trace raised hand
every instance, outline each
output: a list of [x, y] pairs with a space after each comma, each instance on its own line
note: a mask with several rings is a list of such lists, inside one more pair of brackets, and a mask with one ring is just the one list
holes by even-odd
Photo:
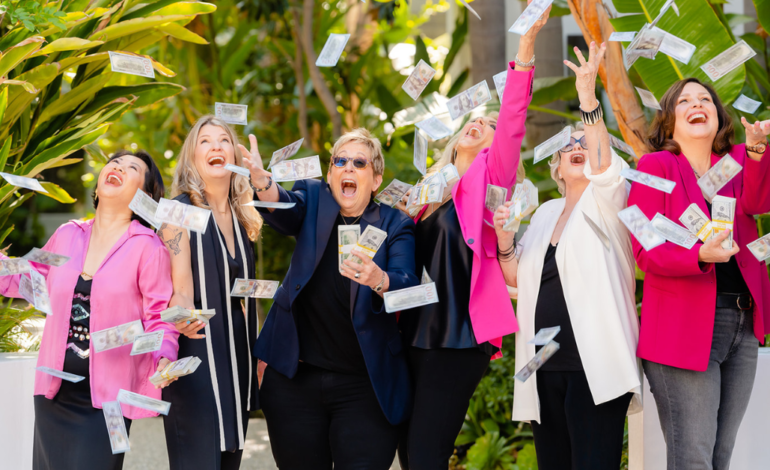
[[761, 121], [757, 121], [753, 124], [749, 123], [745, 117], [741, 117], [741, 121], [745, 128], [746, 136], [746, 145], [753, 146], [762, 143], [767, 143], [767, 136], [770, 135], [770, 120]]
[[577, 47], [573, 48], [580, 64], [579, 66], [567, 60], [563, 60], [565, 65], [575, 72], [576, 76], [576, 86], [582, 109], [587, 112], [595, 108], [598, 103], [595, 96], [596, 79], [599, 69], [599, 65], [606, 51], [606, 43], [602, 43], [597, 49], [596, 43], [592, 41], [589, 47], [589, 57], [587, 61], [581, 51]]
[[[547, 22], [551, 9], [550, 5], [546, 10], [541, 16], [533, 25], [530, 29], [521, 39], [530, 39], [533, 43], [536, 36], [540, 30], [544, 27]], [[534, 0], [528, 0], [527, 2], [528, 6]]]
[[251, 149], [250, 151], [243, 145], [239, 143], [238, 146], [243, 158], [244, 166], [250, 171], [252, 184], [257, 187], [264, 187], [267, 183], [267, 178], [271, 176], [271, 173], [265, 170], [263, 164], [258, 148], [257, 138], [253, 134], [249, 134], [249, 138]]

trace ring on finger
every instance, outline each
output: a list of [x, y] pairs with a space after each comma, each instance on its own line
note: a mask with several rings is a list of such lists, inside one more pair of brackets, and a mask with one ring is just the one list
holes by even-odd
[[360, 277], [360, 272], [356, 272], [354, 276], [357, 279], [361, 278]]

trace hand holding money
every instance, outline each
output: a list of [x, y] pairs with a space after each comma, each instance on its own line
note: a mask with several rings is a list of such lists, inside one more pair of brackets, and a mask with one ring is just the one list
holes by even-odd
[[384, 275], [383, 292], [387, 290], [389, 282], [387, 274], [369, 258], [365, 252], [357, 248], [351, 250], [351, 257], [357, 258], [360, 262], [350, 258], [344, 260], [341, 271], [342, 275], [362, 285], [373, 288], [380, 284]]
[[[250, 171], [252, 184], [257, 188], [262, 188], [266, 186], [271, 173], [265, 170], [258, 148], [258, 143], [256, 137], [250, 133], [249, 138], [251, 150], [246, 149], [244, 145], [239, 143], [238, 146], [243, 158], [243, 165]], [[277, 190], [275, 190], [276, 199], [277, 201]]]
[[731, 257], [738, 253], [740, 249], [736, 243], [734, 243], [732, 249], [728, 251], [721, 246], [723, 241], [727, 239], [731, 232], [730, 230], [724, 230], [713, 237], [701, 246], [698, 253], [698, 258], [699, 262], [708, 263], [725, 263], [729, 261]]
[[757, 121], [753, 124], [750, 124], [745, 117], [741, 117], [741, 121], [745, 128], [746, 136], [746, 146], [754, 146], [761, 143], [767, 143], [767, 136], [770, 135], [770, 120], [766, 120], [761, 122]]
[[200, 334], [200, 331], [206, 327], [206, 325], [203, 321], [199, 320], [184, 320], [175, 323], [175, 327], [179, 333], [191, 339], [200, 339], [205, 338], [205, 334]]
[[[155, 371], [159, 372], [163, 371], [171, 362], [167, 358], [163, 357], [159, 360], [157, 370]], [[171, 377], [171, 378], [156, 384], [156, 388], [161, 388], [161, 389], [166, 387], [179, 378], [177, 377]]]
[[516, 231], [509, 231], [502, 228], [505, 226], [513, 211], [512, 206], [515, 201], [511, 200], [500, 206], [496, 210], [493, 217], [493, 222], [498, 241], [498, 247], [502, 250], [508, 250], [513, 245], [513, 241], [515, 237]]

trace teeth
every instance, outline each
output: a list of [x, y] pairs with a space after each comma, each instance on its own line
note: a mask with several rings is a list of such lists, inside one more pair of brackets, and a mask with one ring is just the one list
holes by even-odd
[[469, 136], [475, 131], [478, 137], [482, 136], [481, 135], [481, 130], [476, 127], [471, 127], [469, 131], [466, 135]]
[[121, 182], [120, 178], [115, 175], [109, 175], [107, 179], [108, 182], [112, 182], [111, 181], [119, 185], [122, 185], [122, 180]]
[[705, 114], [701, 113], [698, 113], [691, 115], [687, 122], [692, 122], [697, 119], [700, 118], [704, 120], [705, 122], [706, 118]]

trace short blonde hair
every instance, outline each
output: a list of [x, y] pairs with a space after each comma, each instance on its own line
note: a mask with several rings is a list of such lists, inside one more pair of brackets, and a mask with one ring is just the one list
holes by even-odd
[[[552, 157], [549, 162], [551, 177], [557, 184], [557, 188], [560, 194], [564, 196], [566, 189], [566, 183], [564, 179], [560, 177], [558, 169], [561, 162], [561, 150], [558, 150]], [[570, 135], [579, 131], [584, 131], [584, 126], [582, 122], [579, 122], [575, 125], [570, 125]]]
[[343, 146], [349, 143], [359, 143], [364, 145], [370, 150], [370, 159], [375, 176], [381, 176], [384, 172], [385, 165], [381, 142], [375, 137], [365, 128], [357, 128], [342, 135], [335, 143], [331, 151], [331, 158], [337, 155]]

